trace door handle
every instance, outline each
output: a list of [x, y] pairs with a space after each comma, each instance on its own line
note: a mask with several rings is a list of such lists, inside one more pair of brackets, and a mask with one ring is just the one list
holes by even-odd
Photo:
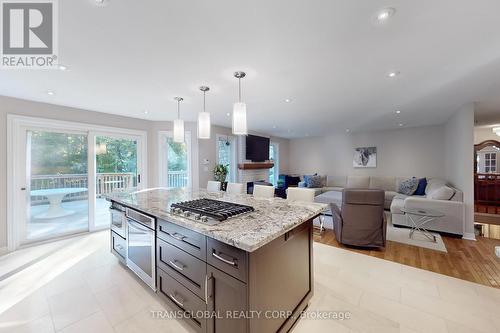
[[[178, 270], [183, 271], [183, 270], [185, 267], [186, 266], [176, 260], [172, 261], [171, 259], [169, 262], [169, 264]], [[175, 263], [178, 263], [182, 266], [180, 266], [177, 264]]]
[[225, 263], [233, 266], [237, 266], [237, 264], [233, 261], [228, 260], [218, 255], [214, 252], [212, 252], [212, 256], [219, 260], [224, 262]]
[[183, 302], [182, 300], [182, 302], [177, 299], [173, 294], [169, 294], [169, 296], [175, 303], [181, 307], [184, 307]]
[[26, 189], [26, 187], [21, 187], [20, 190], [25, 191]]

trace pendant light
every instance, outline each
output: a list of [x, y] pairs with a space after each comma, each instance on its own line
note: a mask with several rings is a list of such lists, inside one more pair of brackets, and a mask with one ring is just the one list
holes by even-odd
[[211, 128], [210, 113], [206, 112], [206, 104], [205, 102], [206, 92], [209, 91], [209, 87], [205, 86], [201, 86], [199, 89], [203, 92], [203, 111], [198, 114], [198, 139], [210, 139], [211, 133]]
[[245, 77], [247, 73], [240, 71], [234, 73], [234, 77], [238, 78], [239, 88], [239, 101], [233, 105], [232, 129], [232, 133], [236, 135], [248, 135], [247, 126], [246, 104], [241, 102], [241, 79]]
[[173, 141], [179, 143], [183, 143], [185, 140], [184, 134], [185, 136], [184, 127], [184, 122], [180, 117], [180, 102], [184, 100], [183, 99], [182, 97], [177, 97], [173, 98], [177, 101], [177, 109], [178, 117], [174, 121], [173, 137]]

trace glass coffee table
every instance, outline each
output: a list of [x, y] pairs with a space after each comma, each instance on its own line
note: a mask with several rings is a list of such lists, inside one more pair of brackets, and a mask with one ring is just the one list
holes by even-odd
[[436, 210], [429, 209], [415, 208], [408, 208], [404, 207], [400, 209], [407, 217], [411, 223], [411, 230], [409, 234], [409, 238], [413, 238], [412, 237], [415, 231], [418, 231], [425, 235], [431, 242], [436, 242], [436, 237], [426, 229], [425, 230], [425, 225], [433, 221], [438, 218], [445, 216], [443, 213]]

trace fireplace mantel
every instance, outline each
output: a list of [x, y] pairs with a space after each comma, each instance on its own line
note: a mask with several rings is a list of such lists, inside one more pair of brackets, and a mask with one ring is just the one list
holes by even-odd
[[242, 163], [238, 164], [238, 169], [243, 170], [248, 170], [265, 169], [269, 169], [275, 166], [273, 162], [253, 162], [251, 163]]

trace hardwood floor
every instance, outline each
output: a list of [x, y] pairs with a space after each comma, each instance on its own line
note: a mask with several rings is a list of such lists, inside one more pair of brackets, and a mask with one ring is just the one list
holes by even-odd
[[457, 278], [496, 288], [500, 288], [500, 258], [495, 256], [495, 246], [500, 246], [500, 240], [478, 237], [476, 241], [469, 241], [457, 238], [442, 236], [444, 242], [449, 253], [441, 252], [404, 244], [388, 241], [385, 248], [380, 250], [354, 248], [345, 246], [338, 243], [332, 230], [326, 229], [321, 236], [315, 233], [314, 240], [317, 242], [387, 260]]

